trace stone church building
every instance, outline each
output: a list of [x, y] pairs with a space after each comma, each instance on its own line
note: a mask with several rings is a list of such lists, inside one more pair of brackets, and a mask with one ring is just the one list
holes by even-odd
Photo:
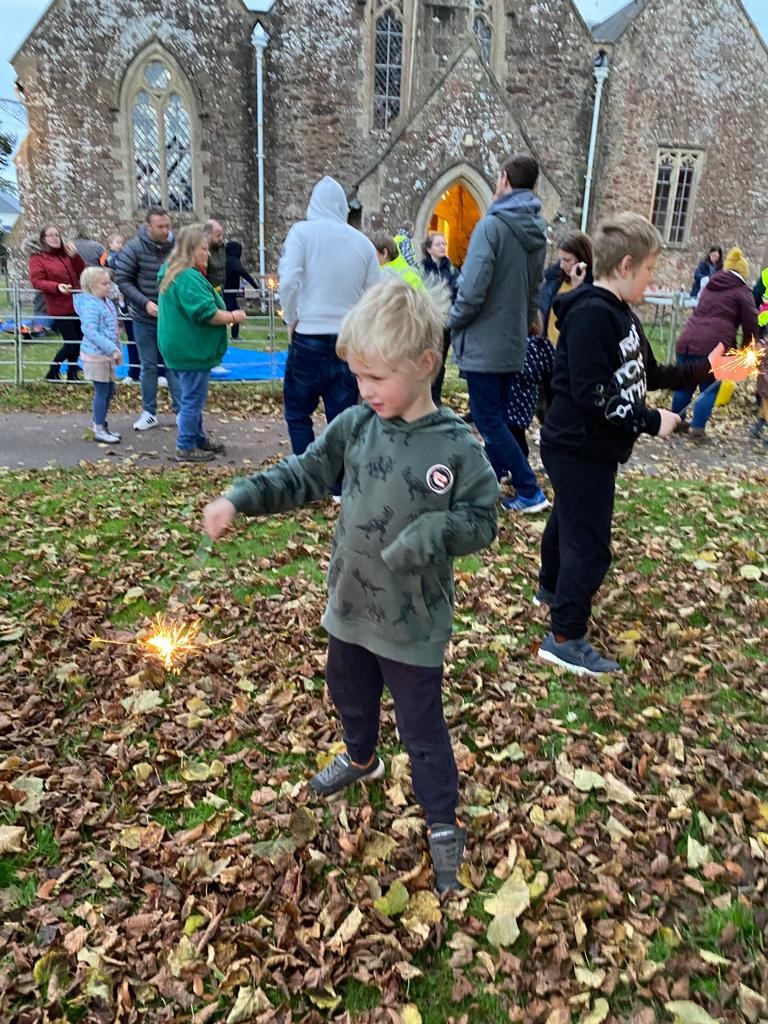
[[554, 241], [565, 231], [627, 208], [652, 217], [666, 239], [657, 277], [660, 284], [687, 283], [696, 263], [711, 244], [742, 245], [756, 272], [768, 238], [768, 188], [764, 166], [768, 145], [768, 67], [766, 47], [739, 0], [633, 0], [612, 17], [588, 28], [572, 0], [53, 0], [12, 59], [29, 119], [29, 134], [16, 158], [23, 215], [18, 237], [48, 223], [88, 223], [96, 237], [132, 232], [148, 204], [166, 205], [177, 223], [219, 217], [229, 236], [243, 239], [251, 266], [274, 272], [285, 231], [304, 213], [312, 184], [326, 172], [341, 180], [350, 200], [351, 215], [365, 230], [414, 220], [419, 241], [431, 227], [447, 232], [451, 257], [461, 263], [473, 225], [490, 203], [499, 163], [513, 150], [533, 152], [542, 168], [539, 190]]

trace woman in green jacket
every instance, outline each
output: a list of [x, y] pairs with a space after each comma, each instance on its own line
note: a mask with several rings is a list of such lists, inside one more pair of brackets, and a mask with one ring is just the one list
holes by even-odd
[[174, 248], [158, 275], [159, 281], [158, 345], [166, 366], [177, 372], [181, 393], [179, 411], [177, 417], [178, 434], [175, 461], [180, 462], [208, 462], [224, 450], [224, 446], [205, 435], [202, 416], [207, 394], [211, 369], [220, 363], [227, 349], [227, 326], [241, 322], [247, 316], [243, 310], [226, 311], [223, 300], [205, 277], [209, 254], [209, 242], [200, 226], [186, 226], [179, 231]]

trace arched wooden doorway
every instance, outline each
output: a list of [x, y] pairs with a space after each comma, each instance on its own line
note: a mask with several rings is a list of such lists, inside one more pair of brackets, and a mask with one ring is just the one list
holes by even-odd
[[416, 226], [418, 238], [425, 238], [430, 231], [440, 231], [446, 236], [449, 257], [454, 264], [459, 267], [463, 264], [472, 231], [492, 200], [492, 193], [486, 181], [474, 169], [467, 167], [456, 167], [442, 175], [433, 185], [422, 204]]

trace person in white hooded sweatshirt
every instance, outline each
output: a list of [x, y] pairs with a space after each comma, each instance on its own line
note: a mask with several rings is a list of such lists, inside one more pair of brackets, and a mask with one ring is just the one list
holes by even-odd
[[279, 295], [289, 333], [290, 345], [284, 380], [284, 413], [294, 454], [301, 455], [314, 439], [312, 417], [322, 397], [327, 422], [358, 401], [357, 384], [346, 363], [338, 358], [335, 348], [342, 321], [366, 290], [380, 281], [380, 271], [375, 249], [367, 237], [347, 223], [348, 205], [343, 186], [327, 175], [314, 186], [307, 210], [307, 219], [296, 224], [288, 231], [279, 265]]

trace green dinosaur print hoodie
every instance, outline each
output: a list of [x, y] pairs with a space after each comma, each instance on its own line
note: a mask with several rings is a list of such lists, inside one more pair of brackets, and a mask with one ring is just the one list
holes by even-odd
[[442, 408], [415, 421], [383, 420], [366, 405], [358, 405], [339, 415], [301, 456], [290, 456], [277, 465], [251, 477], [235, 481], [226, 495], [238, 511], [251, 516], [288, 511], [329, 495], [343, 470], [342, 497], [328, 572], [328, 602], [321, 624], [335, 638], [364, 647], [376, 655], [418, 666], [441, 666], [453, 624], [453, 558], [487, 547], [496, 535], [498, 484], [486, 456], [469, 429], [452, 411]]

